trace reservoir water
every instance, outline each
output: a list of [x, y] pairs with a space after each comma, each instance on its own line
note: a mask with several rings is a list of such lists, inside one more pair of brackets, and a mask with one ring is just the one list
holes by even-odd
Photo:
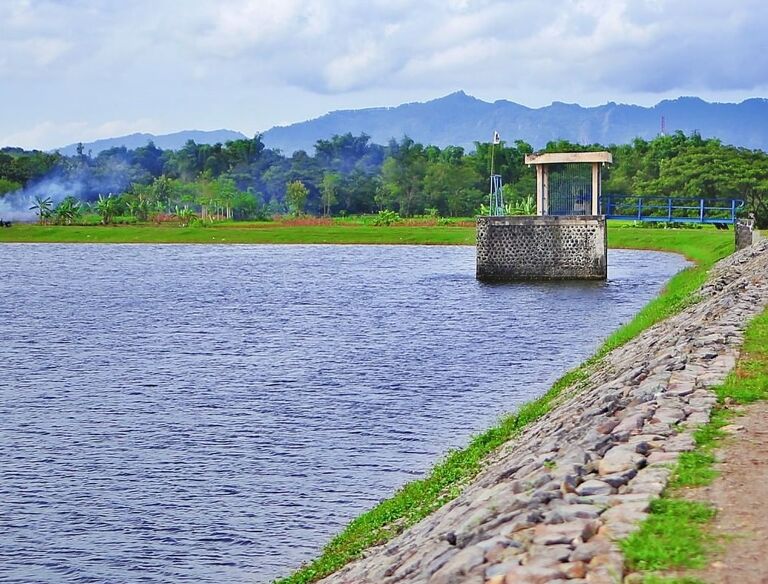
[[489, 285], [474, 280], [474, 247], [351, 246], [0, 245], [0, 581], [24, 583], [220, 582], [267, 582], [308, 560], [348, 521], [430, 467], [447, 450], [465, 444], [471, 434], [490, 426], [501, 414], [542, 393], [559, 375], [588, 357], [608, 334], [632, 317], [686, 261], [669, 253], [609, 251], [609, 282]]

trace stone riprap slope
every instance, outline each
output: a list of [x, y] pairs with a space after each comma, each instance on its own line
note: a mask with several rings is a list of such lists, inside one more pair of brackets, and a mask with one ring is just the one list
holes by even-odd
[[467, 583], [621, 582], [625, 567], [616, 541], [627, 536], [647, 514], [650, 501], [664, 490], [679, 453], [693, 448], [692, 429], [708, 420], [716, 399], [710, 388], [722, 382], [736, 362], [746, 323], [768, 304], [768, 241], [763, 241], [718, 263], [701, 292], [701, 300], [681, 313], [645, 331], [640, 337], [610, 353], [595, 367], [587, 382], [569, 390], [556, 408], [499, 451], [463, 494], [385, 545], [370, 550], [366, 556], [322, 581], [328, 583], [364, 583], [427, 582], [436, 584]]

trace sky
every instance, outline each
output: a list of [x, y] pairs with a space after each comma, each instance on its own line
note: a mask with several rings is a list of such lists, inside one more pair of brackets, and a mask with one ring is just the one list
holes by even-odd
[[610, 101], [650, 106], [663, 99], [693, 94], [709, 101], [732, 102], [768, 95], [768, 1], [753, 0], [393, 0], [0, 0], [0, 144], [44, 149], [136, 132], [166, 133], [188, 129], [232, 129], [251, 135], [269, 128], [313, 118], [333, 110], [385, 106], [432, 99], [460, 90], [487, 101], [505, 99], [538, 108], [557, 100], [595, 106]]

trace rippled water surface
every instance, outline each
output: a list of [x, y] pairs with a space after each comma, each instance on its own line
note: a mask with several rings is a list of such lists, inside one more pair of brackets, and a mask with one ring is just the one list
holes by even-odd
[[626, 251], [609, 253], [609, 283], [486, 285], [474, 280], [474, 247], [28, 245], [0, 245], [0, 580], [4, 582], [261, 582], [286, 573], [313, 554], [344, 523], [429, 467], [446, 449], [464, 444], [470, 434], [491, 425], [500, 414], [544, 391], [558, 375], [587, 357], [607, 334], [631, 317], [685, 262], [675, 255]]

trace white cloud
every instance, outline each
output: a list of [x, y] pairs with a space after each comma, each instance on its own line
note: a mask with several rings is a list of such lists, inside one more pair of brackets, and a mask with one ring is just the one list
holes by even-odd
[[[601, 0], [554, 0], [544, 5], [537, 1], [445, 0], [230, 0], [185, 2], [182, 8], [171, 0], [135, 0], [127, 5], [98, 0], [58, 2], [51, 0], [12, 0], [9, 19], [0, 25], [0, 52], [5, 55], [3, 76], [67, 62], [67, 66], [84, 77], [154, 72], [158, 68], [173, 76], [212, 81], [218, 76], [299, 86], [309, 91], [332, 93], [402, 84], [406, 92], [414, 81], [410, 71], [419, 71], [419, 84], [428, 86], [434, 73], [437, 87], [443, 84], [446, 67], [454, 67], [455, 79], [466, 83], [480, 72], [526, 72], [525, 84], [552, 86], [552, 80], [535, 74], [545, 62], [544, 74], [561, 76], [575, 87], [601, 81], [610, 93], [609, 80], [619, 89], [643, 88], [645, 80], [636, 73], [636, 62], [643, 72], [651, 62], [662, 72], [648, 79], [651, 91], [668, 70], [679, 74], [678, 60], [700, 53], [691, 73], [681, 78], [680, 86], [693, 79], [714, 88], [720, 75], [732, 87], [740, 74], [721, 53], [754, 54], [742, 75], [754, 83], [755, 61], [765, 65], [764, 53], [755, 51], [767, 45], [762, 30], [768, 22], [768, 10], [760, 0], [745, 0], [735, 5], [691, 0], [618, 0], [608, 3]], [[481, 47], [493, 47], [485, 54], [473, 54]], [[22, 59], [8, 59], [8, 53], [21, 53]], [[613, 73], [622, 67], [624, 82]]]
[[617, 101], [674, 94], [745, 96], [764, 91], [768, 82], [768, 4], [761, 0], [726, 3], [710, 0], [514, 0], [217, 0], [134, 0], [120, 3], [109, 0], [5, 0], [0, 11], [0, 94], [7, 112], [0, 112], [0, 134], [26, 140], [48, 136], [47, 143], [68, 132], [92, 132], [107, 120], [163, 120], [165, 127], [236, 124], [239, 128], [265, 128], [280, 119], [300, 119], [317, 114], [317, 102], [355, 107], [381, 105], [382, 96], [395, 103], [461, 88], [484, 97], [513, 99], [534, 106], [553, 99], [565, 101]]
[[353, 89], [375, 81], [388, 73], [390, 68], [389, 61], [378, 43], [371, 41], [358, 49], [334, 58], [325, 66], [323, 75], [328, 89], [333, 92]]
[[215, 56], [230, 58], [248, 49], [268, 46], [275, 43], [288, 42], [293, 37], [304, 32], [298, 28], [301, 24], [303, 3], [298, 0], [260, 0], [256, 2], [240, 0], [222, 0], [214, 4], [214, 9], [209, 16], [210, 24], [198, 39], [193, 39], [203, 51]]

